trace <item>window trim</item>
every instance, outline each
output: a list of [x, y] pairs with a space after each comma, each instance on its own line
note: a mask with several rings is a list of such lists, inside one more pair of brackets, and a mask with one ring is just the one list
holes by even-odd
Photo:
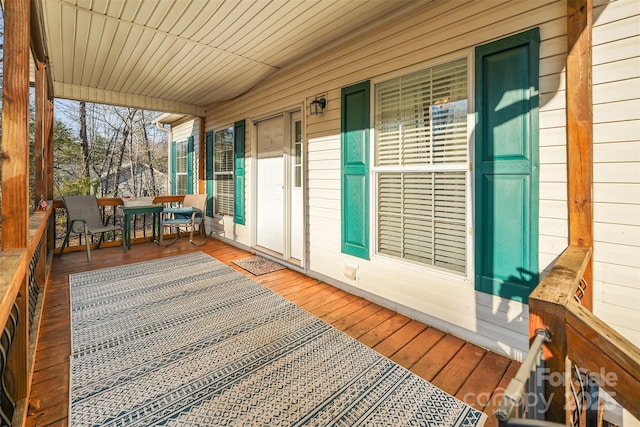
[[174, 196], [178, 194], [178, 185], [177, 158], [178, 144], [186, 143], [187, 153], [187, 172], [180, 172], [180, 175], [186, 175], [187, 179], [187, 186], [185, 194], [192, 194], [193, 192], [194, 167], [193, 163], [194, 159], [194, 137], [191, 135], [185, 139], [173, 141], [171, 145], [171, 177], [170, 175], [171, 183], [171, 192]]
[[[371, 258], [376, 260], [394, 265], [400, 268], [409, 268], [418, 272], [440, 278], [461, 283], [467, 286], [473, 286], [473, 281], [475, 264], [474, 251], [475, 244], [473, 228], [474, 182], [473, 164], [475, 157], [474, 147], [475, 109], [475, 78], [474, 45], [457, 53], [449, 54], [436, 59], [425, 61], [405, 68], [381, 75], [371, 79], [370, 105], [372, 106], [370, 113], [370, 138], [371, 144], [369, 156], [370, 168], [369, 172], [370, 229]], [[404, 167], [388, 166], [376, 166], [375, 158], [376, 154], [375, 92], [378, 84], [424, 70], [446, 64], [463, 58], [467, 61], [467, 158], [464, 168], [447, 164], [423, 166], [419, 165], [412, 165]], [[465, 273], [458, 272], [444, 268], [386, 254], [379, 252], [379, 240], [378, 231], [379, 219], [378, 205], [379, 201], [378, 192], [378, 174], [382, 172], [433, 172], [466, 171], [466, 207], [465, 211], [466, 227], [466, 250]]]

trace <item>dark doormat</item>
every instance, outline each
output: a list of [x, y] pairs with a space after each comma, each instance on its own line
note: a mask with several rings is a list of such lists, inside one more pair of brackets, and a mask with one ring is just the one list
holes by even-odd
[[278, 263], [271, 261], [259, 256], [254, 256], [252, 257], [233, 261], [231, 262], [255, 275], [261, 275], [286, 268], [286, 267]]

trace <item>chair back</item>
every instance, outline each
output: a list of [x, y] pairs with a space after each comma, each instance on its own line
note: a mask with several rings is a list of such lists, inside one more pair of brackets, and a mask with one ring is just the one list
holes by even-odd
[[[94, 195], [83, 195], [79, 196], [64, 196], [63, 199], [67, 214], [67, 218], [68, 224], [72, 224], [72, 221], [81, 220], [86, 221], [89, 230], [96, 229], [104, 227], [102, 216], [97, 199]], [[72, 230], [77, 233], [83, 232], [83, 224], [79, 221], [73, 223]]]
[[184, 200], [182, 206], [185, 208], [190, 207], [199, 208], [204, 214], [206, 207], [207, 194], [188, 194], [184, 196]]
[[162, 218], [161, 227], [176, 228], [176, 236], [166, 247], [176, 242], [180, 237], [180, 227], [186, 227], [190, 228], [190, 237], [189, 242], [197, 246], [204, 246], [211, 236], [211, 233], [205, 238], [203, 242], [199, 243], [194, 242], [193, 237], [196, 224], [199, 225], [198, 229], [200, 234], [204, 233], [206, 237], [205, 220], [205, 214], [207, 194], [189, 194], [184, 196], [182, 207], [176, 208], [164, 208]]

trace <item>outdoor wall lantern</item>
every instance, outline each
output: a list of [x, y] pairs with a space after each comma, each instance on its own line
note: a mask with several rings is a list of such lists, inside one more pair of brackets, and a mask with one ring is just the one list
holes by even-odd
[[322, 114], [327, 102], [326, 97], [322, 96], [320, 98], [316, 97], [313, 101], [310, 102], [310, 114], [313, 115], [317, 115]]

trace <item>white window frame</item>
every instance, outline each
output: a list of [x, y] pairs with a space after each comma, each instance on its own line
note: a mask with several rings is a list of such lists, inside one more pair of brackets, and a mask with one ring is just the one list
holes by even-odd
[[[370, 217], [370, 241], [373, 246], [373, 257], [379, 262], [390, 265], [464, 284], [468, 286], [472, 284], [472, 279], [474, 274], [473, 210], [473, 185], [472, 160], [474, 156], [475, 102], [474, 92], [475, 88], [474, 71], [473, 49], [468, 49], [461, 53], [447, 55], [435, 60], [428, 61], [390, 73], [379, 76], [371, 80], [372, 87], [371, 94], [371, 123], [370, 136], [371, 146], [369, 155], [370, 167], [369, 177], [370, 181], [370, 202], [372, 207]], [[467, 157], [464, 169], [458, 166], [444, 164], [425, 166], [420, 165], [399, 167], [376, 166], [375, 103], [376, 85], [403, 76], [458, 60], [466, 58], [467, 68]], [[380, 219], [378, 212], [379, 199], [378, 176], [380, 172], [400, 171], [405, 172], [431, 172], [466, 171], [466, 262], [465, 273], [457, 272], [440, 267], [385, 254], [378, 251], [379, 245], [378, 227]]]
[[[175, 169], [173, 172], [173, 178], [175, 181], [175, 194], [188, 194], [189, 184], [189, 180], [193, 178], [193, 177], [189, 175], [189, 139], [187, 139], [175, 142]], [[182, 157], [178, 155], [180, 149], [184, 149], [184, 159], [185, 171], [178, 172], [179, 167], [179, 163], [178, 159]], [[179, 177], [184, 177], [184, 182], [186, 186], [182, 193], [179, 187]]]

